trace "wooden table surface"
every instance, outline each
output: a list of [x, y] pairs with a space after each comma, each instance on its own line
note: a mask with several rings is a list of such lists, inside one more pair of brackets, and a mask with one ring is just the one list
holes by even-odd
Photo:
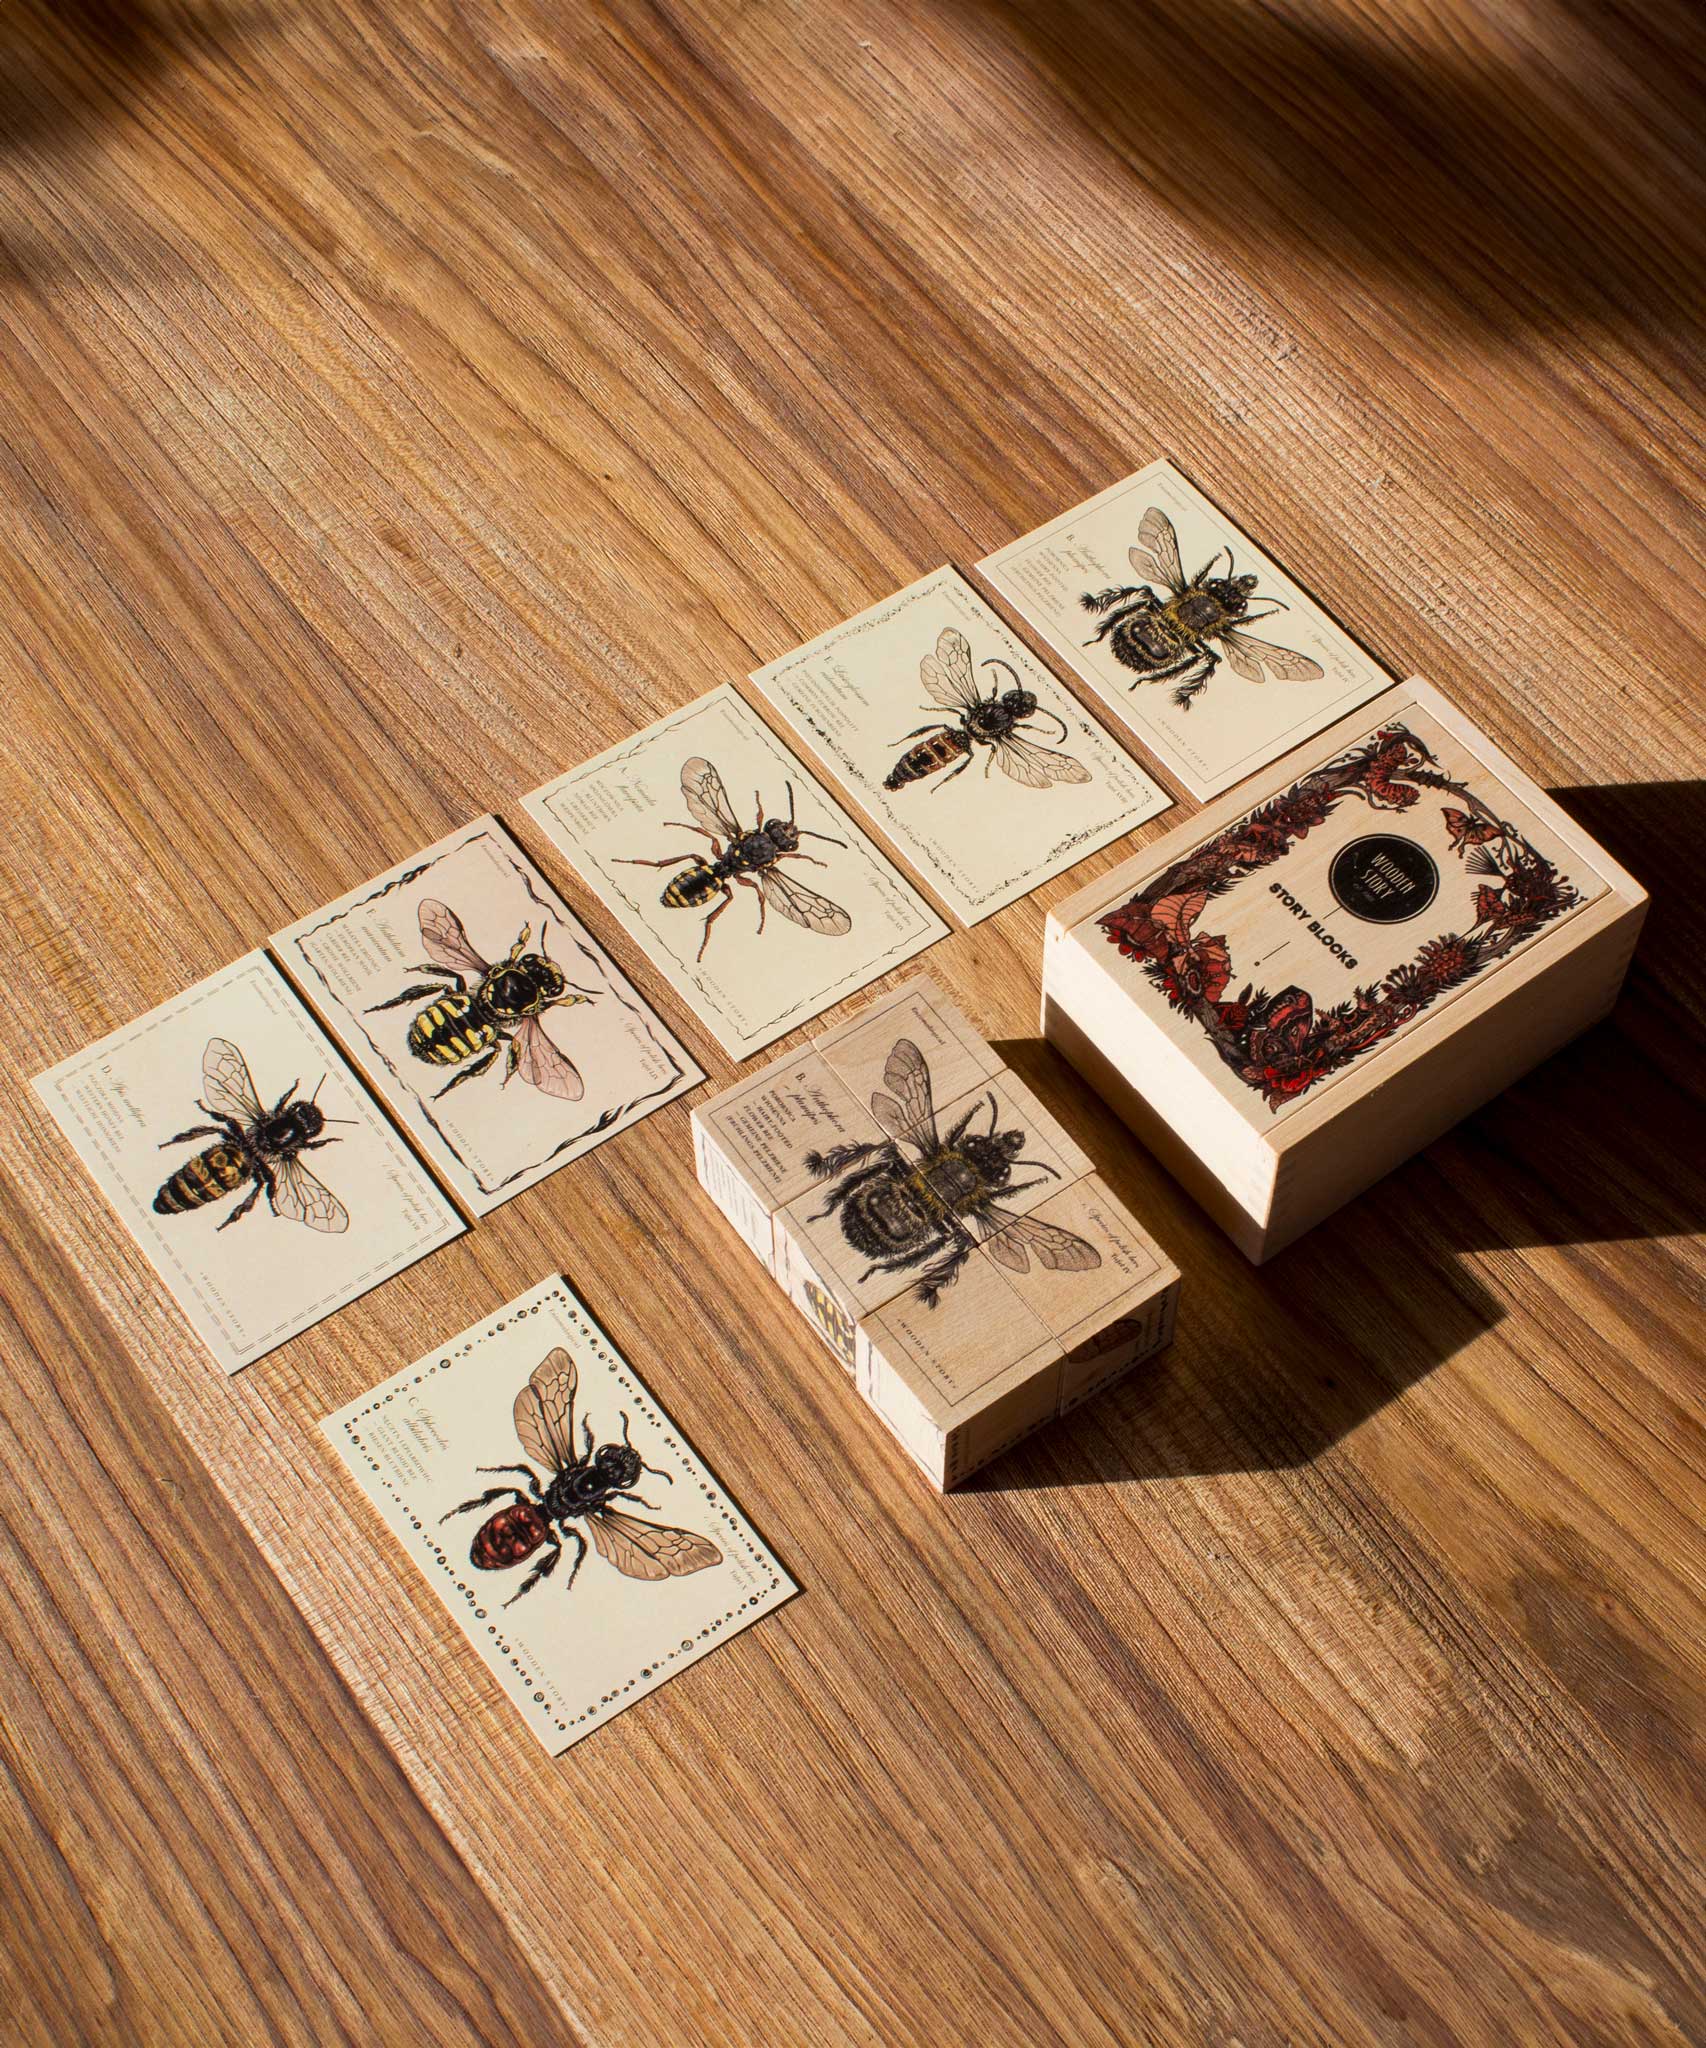
[[[1705, 180], [1698, 15], [1682, 2], [960, 0], [548, 5], [542, 0], [40, 0], [0, 16], [5, 804], [0, 1603], [0, 2033], [25, 2043], [1148, 2044], [1703, 2042], [1702, 1158]], [[686, 701], [951, 558], [964, 564], [1162, 452], [1178, 459], [1398, 674], [1421, 670], [1462, 703], [1654, 890], [1648, 933], [1619, 1013], [1264, 1271], [1253, 1272], [1031, 1036], [1043, 914], [1094, 862], [925, 958], [1094, 1148], [1187, 1274], [1179, 1340], [1164, 1362], [1007, 1457], [962, 1497], [933, 1499], [694, 1188], [684, 1104], [640, 1125], [232, 1383], [217, 1374], [29, 1096], [27, 1077], [423, 844]], [[804, 1596], [555, 1763], [540, 1753], [311, 1440], [316, 1417], [556, 1268], [568, 1272], [803, 1582]], [[730, 1063], [666, 1001], [719, 1083]]]

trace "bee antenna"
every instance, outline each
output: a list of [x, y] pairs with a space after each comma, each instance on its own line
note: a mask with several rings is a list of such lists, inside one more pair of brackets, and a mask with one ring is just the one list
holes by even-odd
[[795, 820], [795, 794], [791, 782], [785, 783], [789, 801], [789, 810], [788, 815], [790, 824]]
[[1060, 737], [1063, 742], [1069, 737], [1069, 729], [1067, 723], [1060, 714], [1039, 706], [1038, 715], [1046, 716], [1061, 726]]
[[310, 1104], [315, 1102], [320, 1091], [328, 1075], [323, 1072], [320, 1082], [316, 1084], [316, 1087], [309, 1099]]
[[1016, 688], [1020, 687], [1018, 676], [1012, 664], [1001, 658], [986, 658], [982, 664], [985, 668], [993, 666], [1005, 670], [1011, 680], [1011, 685]]
[[813, 837], [845, 849], [847, 843], [831, 836], [805, 828], [798, 828], [799, 836], [804, 837]]

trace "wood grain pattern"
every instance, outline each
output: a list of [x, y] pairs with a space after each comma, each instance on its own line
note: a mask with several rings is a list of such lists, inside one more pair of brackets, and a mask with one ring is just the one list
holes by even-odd
[[[0, 1573], [8, 2006], [27, 2041], [583, 2039], [592, 2043], [1685, 2043], [1703, 2038], [1702, 1877], [1702, 916], [1702, 71], [1690, 9], [1547, 0], [1522, 8], [1024, 0], [764, 4], [28, 0], [0, 25], [0, 377], [8, 841], [0, 865], [11, 1045], [1, 1107], [6, 1571]], [[961, 1498], [933, 1500], [693, 1187], [686, 1104], [659, 1114], [232, 1384], [213, 1371], [26, 1095], [23, 1078], [386, 865], [577, 760], [950, 558], [965, 560], [1168, 451], [1396, 672], [1425, 671], [1578, 813], [1656, 894], [1634, 981], [1618, 1015], [1260, 1274], [1253, 1272], [1033, 1040], [1042, 914], [1091, 864], [924, 958], [1095, 1155], [1187, 1275], [1179, 1341], [1163, 1362], [1003, 1460]], [[806, 1595], [554, 1765], [538, 1754], [314, 1442], [316, 1418], [554, 1268], [565, 1269], [804, 1584]], [[247, 1540], [284, 1578], [413, 1782], [317, 1657]]]

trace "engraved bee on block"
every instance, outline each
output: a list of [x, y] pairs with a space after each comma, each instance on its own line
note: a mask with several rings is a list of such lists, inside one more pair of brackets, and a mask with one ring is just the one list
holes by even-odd
[[884, 1070], [885, 1087], [871, 1096], [871, 1111], [884, 1136], [879, 1142], [853, 1142], [807, 1157], [807, 1168], [829, 1185], [825, 1206], [809, 1219], [834, 1218], [847, 1245], [867, 1263], [857, 1279], [862, 1287], [883, 1276], [919, 1270], [913, 1287], [926, 1306], [934, 1305], [981, 1243], [997, 1262], [1020, 1274], [1028, 1270], [1033, 1253], [1046, 1267], [1085, 1269], [1101, 1264], [1100, 1253], [1080, 1236], [1021, 1214], [1013, 1205], [1020, 1197], [1082, 1173], [1087, 1162], [1026, 1158], [1027, 1129], [1016, 1122], [1003, 1123], [1005, 1095], [1011, 1105], [1019, 1086], [1004, 1074], [957, 1112], [944, 1132], [937, 1117], [928, 1065], [911, 1039], [896, 1041]]

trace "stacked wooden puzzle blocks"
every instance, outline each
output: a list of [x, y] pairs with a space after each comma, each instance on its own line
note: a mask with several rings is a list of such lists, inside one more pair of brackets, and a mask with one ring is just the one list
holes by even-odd
[[921, 977], [693, 1112], [698, 1179], [918, 1465], [939, 1488], [952, 1487], [1029, 1432], [1081, 1402], [1163, 1347], [1172, 1336], [1180, 1276], [1053, 1116], [934, 984]]

